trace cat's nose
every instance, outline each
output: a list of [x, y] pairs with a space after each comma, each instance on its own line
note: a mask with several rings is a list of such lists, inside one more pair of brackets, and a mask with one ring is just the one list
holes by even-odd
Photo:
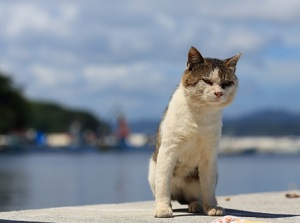
[[224, 94], [221, 92], [214, 92], [214, 94], [215, 94], [217, 98], [219, 98]]

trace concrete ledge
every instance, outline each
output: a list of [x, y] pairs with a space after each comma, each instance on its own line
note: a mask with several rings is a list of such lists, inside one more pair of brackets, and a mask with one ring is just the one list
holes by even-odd
[[[168, 219], [157, 219], [153, 217], [154, 201], [148, 201], [146, 202], [125, 203], [119, 204], [97, 205], [41, 209], [7, 212], [0, 213], [0, 223], [10, 223], [14, 222], [19, 223], [38, 222], [69, 223], [98, 222], [120, 222], [124, 223], [145, 222], [185, 222], [210, 223], [218, 217], [211, 217], [198, 214], [191, 214], [187, 212], [187, 206], [180, 205], [176, 202], [173, 202], [174, 218]], [[227, 215], [231, 215], [238, 216], [249, 221], [257, 221], [277, 223], [277, 222], [292, 223], [300, 223], [300, 198], [287, 198], [286, 195], [289, 192], [277, 192], [273, 193], [250, 194], [222, 197], [218, 197], [219, 204], [225, 208]], [[293, 191], [293, 193], [300, 194], [300, 191]]]

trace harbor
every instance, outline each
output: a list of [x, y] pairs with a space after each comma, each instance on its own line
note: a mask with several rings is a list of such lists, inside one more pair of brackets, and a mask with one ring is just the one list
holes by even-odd
[[[80, 141], [67, 133], [54, 133], [44, 134], [44, 138], [42, 144], [24, 136], [6, 135], [0, 135], [0, 152], [40, 152], [44, 151], [57, 152], [70, 152], [78, 151], [82, 152], [97, 151], [106, 151], [115, 150], [126, 151], [135, 150], [139, 151], [144, 150], [154, 150], [155, 144], [155, 134], [131, 133], [121, 138], [115, 135], [110, 135], [100, 138], [95, 137], [95, 135], [90, 135]], [[277, 137], [267, 136], [225, 136], [222, 137], [219, 148], [219, 154], [222, 155], [234, 154], [253, 153], [263, 153], [294, 154], [300, 154], [300, 137], [294, 136], [281, 136]]]

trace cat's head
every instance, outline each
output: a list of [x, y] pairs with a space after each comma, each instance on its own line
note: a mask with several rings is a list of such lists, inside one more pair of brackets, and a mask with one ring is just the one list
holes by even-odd
[[230, 58], [222, 60], [213, 58], [203, 58], [199, 51], [195, 48], [191, 47], [188, 54], [187, 68], [184, 73], [181, 81], [184, 88], [185, 94], [190, 104], [196, 107], [201, 107], [207, 105], [216, 106], [222, 108], [230, 104], [233, 100], [235, 96], [238, 86], [238, 79], [235, 73], [236, 69], [236, 65], [242, 53], [240, 53]]

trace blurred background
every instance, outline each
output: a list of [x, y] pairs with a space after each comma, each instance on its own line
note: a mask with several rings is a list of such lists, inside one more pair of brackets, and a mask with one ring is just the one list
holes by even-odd
[[0, 155], [0, 211], [63, 206], [136, 201], [153, 199], [147, 180], [148, 161], [154, 148], [156, 131], [162, 114], [185, 69], [188, 49], [193, 45], [198, 48], [204, 57], [228, 58], [240, 52], [244, 52], [237, 66], [237, 75], [241, 82], [235, 102], [224, 111], [224, 136], [220, 146], [218, 195], [298, 189], [300, 185], [300, 107], [299, 103], [300, 87], [299, 63], [300, 59], [300, 2], [296, 0], [239, 1], [235, 0], [226, 1], [132, 1], [128, 0], [104, 1], [30, 1], [4, 1], [0, 2]]

